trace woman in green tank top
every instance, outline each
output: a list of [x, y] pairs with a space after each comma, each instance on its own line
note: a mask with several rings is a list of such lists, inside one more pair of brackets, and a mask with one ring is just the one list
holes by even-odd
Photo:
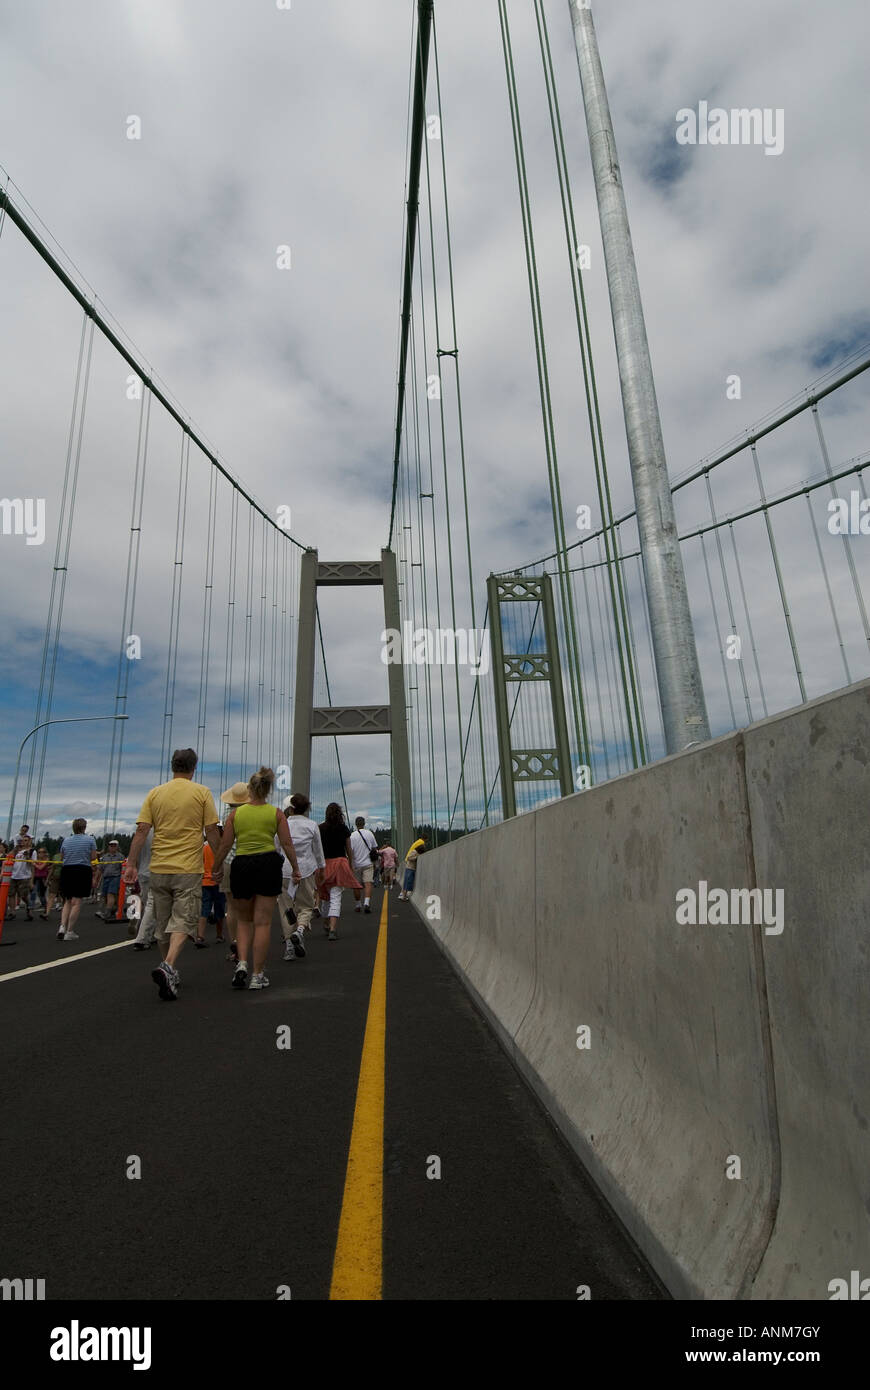
[[[214, 860], [212, 875], [218, 879], [229, 850], [236, 845], [230, 873], [230, 888], [237, 912], [237, 937], [238, 959], [232, 982], [234, 988], [264, 989], [270, 983], [265, 974], [274, 908], [282, 887], [282, 858], [276, 849], [276, 835], [292, 867], [294, 881], [298, 883], [300, 879], [295, 851], [284, 813], [266, 802], [275, 781], [273, 770], [263, 767], [248, 782], [249, 802], [235, 808], [227, 818], [220, 846]], [[253, 958], [253, 973], [248, 986], [249, 962]]]

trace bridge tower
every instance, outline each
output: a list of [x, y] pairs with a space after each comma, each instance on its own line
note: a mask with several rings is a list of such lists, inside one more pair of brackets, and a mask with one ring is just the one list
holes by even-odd
[[391, 746], [391, 773], [396, 794], [396, 823], [393, 829], [394, 846], [402, 857], [413, 840], [411, 782], [403, 665], [387, 665], [389, 704], [374, 706], [359, 705], [319, 707], [314, 705], [316, 611], [318, 587], [379, 585], [383, 587], [385, 627], [401, 633], [396, 557], [392, 550], [382, 549], [380, 561], [320, 561], [317, 550], [309, 548], [301, 559], [299, 623], [292, 767], [293, 790], [310, 795], [311, 757], [312, 738], [344, 735], [389, 734]]

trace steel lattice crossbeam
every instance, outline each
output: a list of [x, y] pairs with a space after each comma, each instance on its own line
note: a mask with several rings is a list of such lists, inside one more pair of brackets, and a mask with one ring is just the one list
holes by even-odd
[[379, 585], [383, 583], [382, 565], [379, 561], [342, 562], [332, 561], [318, 561], [316, 582], [318, 586], [334, 586]]
[[526, 750], [514, 749], [511, 754], [512, 773], [515, 781], [539, 781], [560, 780], [558, 752], [554, 749], [530, 749]]
[[526, 680], [550, 680], [550, 664], [548, 655], [512, 654], [504, 654], [503, 659], [505, 680], [521, 681]]
[[525, 602], [542, 600], [544, 587], [541, 577], [533, 577], [518, 576], [514, 577], [497, 577], [497, 595], [500, 603], [511, 601]]
[[317, 707], [312, 708], [311, 729], [311, 736], [334, 736], [348, 734], [389, 734], [391, 730], [390, 710], [388, 706], [359, 706]]

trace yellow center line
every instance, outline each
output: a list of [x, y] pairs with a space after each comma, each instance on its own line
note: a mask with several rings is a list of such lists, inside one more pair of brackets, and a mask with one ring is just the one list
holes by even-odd
[[387, 930], [388, 895], [384, 892], [363, 1047], [343, 1198], [329, 1300], [377, 1301], [382, 1298], [383, 1168]]

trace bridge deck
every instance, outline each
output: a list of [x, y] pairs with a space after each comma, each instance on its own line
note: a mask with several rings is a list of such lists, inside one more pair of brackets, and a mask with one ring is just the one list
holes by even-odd
[[[2, 1049], [0, 1179], [4, 1210], [3, 1276], [45, 1278], [47, 1299], [275, 1299], [281, 1285], [296, 1299], [329, 1298], [382, 902], [376, 889], [371, 917], [344, 911], [338, 943], [328, 943], [317, 919], [305, 960], [283, 964], [276, 916], [268, 992], [233, 992], [223, 946], [184, 950], [179, 1002], [162, 1004], [149, 977], [159, 951], [113, 950], [52, 969], [4, 979], [13, 972], [125, 939], [124, 927], [103, 924], [84, 906], [77, 944], [57, 943], [55, 923], [8, 922], [5, 935], [16, 943], [0, 951], [0, 1045]], [[383, 1171], [383, 1298], [388, 1299], [576, 1299], [578, 1285], [589, 1285], [592, 1299], [657, 1299], [664, 1296], [484, 1023], [412, 909], [392, 896], [388, 908]], [[275, 1046], [279, 1026], [291, 1028], [290, 1050]], [[431, 1156], [441, 1158], [441, 1179], [426, 1178]], [[141, 1179], [126, 1177], [132, 1155], [141, 1158]]]

